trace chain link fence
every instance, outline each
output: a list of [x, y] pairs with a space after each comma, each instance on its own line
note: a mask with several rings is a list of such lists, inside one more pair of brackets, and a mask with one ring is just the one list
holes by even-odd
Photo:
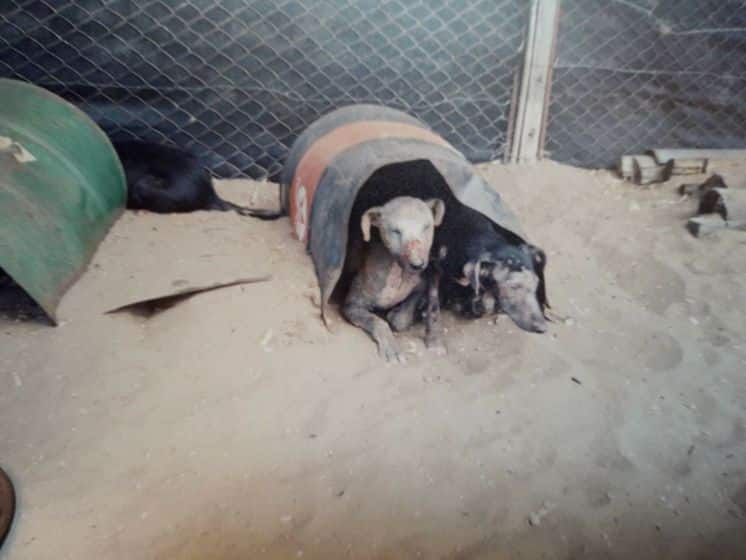
[[746, 2], [725, 0], [562, 0], [545, 150], [552, 159], [589, 167], [606, 167], [617, 164], [621, 155], [654, 148], [746, 148]]
[[79, 105], [115, 138], [143, 138], [189, 147], [209, 156], [215, 174], [222, 177], [243, 176], [277, 178], [290, 144], [305, 127], [331, 109], [354, 103], [380, 103], [407, 111], [424, 120], [475, 162], [500, 158], [505, 151], [515, 74], [521, 63], [520, 48], [528, 18], [527, 0], [477, 0], [469, 3], [446, 0], [85, 0], [4, 0], [0, 4], [0, 76], [25, 80], [41, 85]]

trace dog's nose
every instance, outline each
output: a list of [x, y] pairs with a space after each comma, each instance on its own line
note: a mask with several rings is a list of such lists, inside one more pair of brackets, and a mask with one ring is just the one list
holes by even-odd
[[426, 262], [422, 261], [424, 262], [415, 262], [411, 263], [411, 267], [416, 271], [423, 271], [426, 267]]

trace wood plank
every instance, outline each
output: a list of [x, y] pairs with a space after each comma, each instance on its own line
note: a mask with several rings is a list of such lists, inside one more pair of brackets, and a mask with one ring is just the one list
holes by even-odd
[[700, 197], [709, 190], [716, 188], [728, 188], [728, 186], [723, 179], [721, 175], [717, 174], [714, 174], [702, 183], [696, 183], [682, 184], [678, 190], [680, 195], [689, 196], [695, 196]]
[[737, 223], [746, 222], [746, 190], [738, 189], [729, 189], [713, 188], [704, 193], [701, 199], [698, 213], [703, 214], [716, 213], [729, 222]]
[[664, 163], [673, 159], [689, 160], [696, 159], [719, 160], [746, 160], [746, 150], [739, 149], [656, 149], [651, 151], [654, 156], [659, 163]]
[[746, 230], [746, 220], [725, 220], [718, 214], [705, 214], [689, 219], [687, 223], [687, 229], [696, 237], [703, 237], [719, 231], [728, 229], [733, 230], [738, 230], [742, 231]]
[[696, 237], [703, 237], [726, 228], [728, 223], [718, 214], [707, 214], [689, 219], [687, 223], [687, 228], [690, 233]]
[[530, 18], [525, 50], [525, 55], [512, 151], [512, 161], [523, 163], [534, 162], [541, 157], [543, 150], [542, 143], [544, 136], [543, 132], [546, 122], [546, 112], [548, 108], [549, 93], [559, 15], [560, 0], [531, 0]]

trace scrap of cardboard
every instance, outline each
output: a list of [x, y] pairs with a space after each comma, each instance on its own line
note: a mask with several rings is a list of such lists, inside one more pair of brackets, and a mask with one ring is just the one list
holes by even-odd
[[149, 317], [174, 306], [196, 295], [207, 292], [238, 285], [257, 283], [271, 280], [271, 275], [265, 275], [254, 277], [244, 278], [228, 282], [220, 283], [216, 283], [204, 286], [192, 287], [184, 287], [162, 295], [138, 301], [121, 306], [106, 312], [106, 314], [116, 313], [126, 311], [142, 316]]

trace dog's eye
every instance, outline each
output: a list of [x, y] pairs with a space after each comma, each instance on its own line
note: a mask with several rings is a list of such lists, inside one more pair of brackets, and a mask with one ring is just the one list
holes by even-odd
[[392, 232], [393, 235], [400, 237], [401, 235], [401, 231], [398, 229], [393, 229]]

